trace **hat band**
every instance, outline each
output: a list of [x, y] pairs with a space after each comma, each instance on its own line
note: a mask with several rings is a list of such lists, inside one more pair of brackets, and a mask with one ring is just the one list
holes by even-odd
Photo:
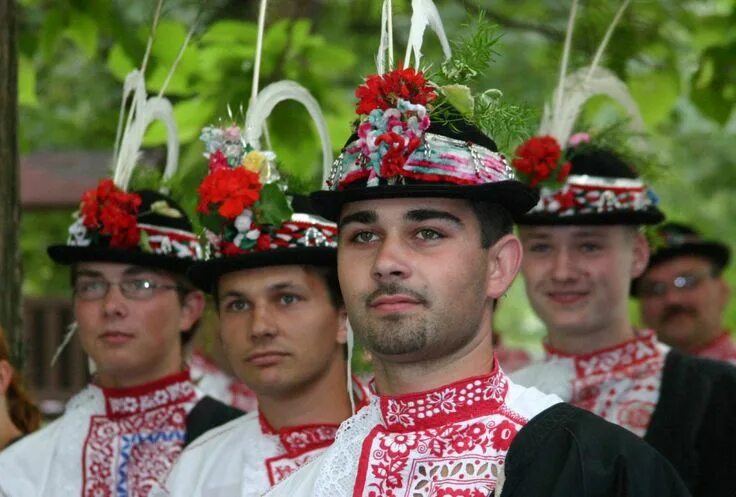
[[416, 180], [429, 183], [447, 183], [463, 185], [477, 185], [514, 179], [514, 173], [503, 155], [475, 143], [456, 139], [433, 133], [427, 132], [422, 136], [422, 142], [397, 169], [390, 178], [380, 167], [374, 166], [375, 162], [365, 155], [360, 146], [360, 140], [355, 140], [345, 147], [333, 164], [328, 180], [328, 184], [331, 190], [339, 190], [350, 184], [363, 179], [367, 179], [367, 186], [377, 186], [380, 179], [385, 179], [390, 184], [400, 183], [401, 178]]
[[[210, 258], [215, 258], [265, 252], [273, 250], [283, 249], [313, 247], [322, 248], [337, 248], [337, 225], [321, 218], [306, 214], [294, 213], [290, 220], [285, 222], [277, 229], [270, 226], [256, 227], [244, 233], [240, 233], [231, 240], [227, 240], [207, 230], [205, 231], [209, 242]], [[244, 244], [247, 248], [241, 248]]]
[[641, 180], [630, 178], [613, 178], [584, 175], [570, 175], [562, 189], [542, 188], [539, 201], [529, 214], [547, 213], [562, 216], [569, 216], [587, 214], [598, 214], [621, 211], [645, 211], [656, 204], [653, 194], [644, 184]]
[[[139, 250], [146, 253], [175, 257], [181, 259], [202, 260], [202, 251], [197, 238], [192, 232], [141, 223], [137, 223], [136, 226], [141, 234], [139, 244], [134, 247], [129, 247], [128, 250]], [[78, 217], [69, 228], [68, 246], [81, 247], [93, 246], [93, 232], [85, 226], [82, 217]]]

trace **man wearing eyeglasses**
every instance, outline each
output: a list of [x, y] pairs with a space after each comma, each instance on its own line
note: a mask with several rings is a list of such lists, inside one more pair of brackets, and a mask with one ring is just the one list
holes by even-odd
[[[736, 491], [736, 369], [725, 364], [684, 356], [658, 340], [652, 330], [636, 330], [629, 318], [628, 299], [632, 279], [642, 274], [647, 266], [650, 248], [639, 226], [657, 224], [664, 218], [647, 186], [622, 157], [610, 149], [588, 143], [571, 153], [571, 174], [562, 186], [543, 188], [539, 205], [519, 220], [519, 233], [524, 249], [522, 272], [530, 303], [546, 327], [546, 358], [509, 375], [518, 383], [556, 394], [574, 405], [588, 410], [641, 436], [669, 460], [695, 497], [734, 497]], [[701, 273], [691, 273], [676, 282], [682, 286], [693, 285]]]
[[201, 251], [189, 219], [173, 200], [155, 191], [124, 192], [108, 180], [102, 180], [97, 188], [85, 194], [77, 218], [70, 228], [68, 244], [49, 246], [48, 253], [55, 262], [70, 266], [73, 291], [73, 310], [78, 334], [83, 347], [96, 367], [91, 383], [68, 403], [64, 416], [15, 444], [0, 455], [0, 495], [6, 497], [115, 495], [120, 496], [146, 496], [154, 484], [161, 483], [186, 444], [205, 431], [243, 414], [201, 393], [192, 382], [183, 360], [183, 345], [190, 338], [203, 311], [204, 297], [184, 276], [189, 266], [200, 258]]
[[632, 294], [639, 299], [641, 318], [646, 325], [656, 331], [660, 340], [674, 348], [693, 355], [724, 361], [736, 365], [736, 344], [723, 326], [723, 315], [730, 296], [730, 289], [722, 274], [730, 259], [730, 247], [716, 241], [704, 240], [697, 231], [688, 226], [677, 223], [668, 223], [657, 230], [657, 245], [644, 274], [633, 283]]

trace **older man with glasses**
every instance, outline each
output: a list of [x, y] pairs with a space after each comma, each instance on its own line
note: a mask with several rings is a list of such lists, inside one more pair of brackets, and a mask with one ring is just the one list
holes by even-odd
[[730, 289], [722, 274], [730, 259], [730, 250], [728, 246], [716, 241], [704, 240], [697, 231], [686, 225], [675, 223], [668, 223], [657, 230], [658, 245], [650, 260], [646, 271], [634, 283], [632, 294], [639, 299], [642, 321], [649, 327], [655, 330], [660, 340], [677, 349], [693, 355], [724, 361], [736, 365], [736, 344], [723, 325], [724, 312], [730, 297]]
[[74, 319], [81, 344], [96, 367], [91, 383], [68, 403], [64, 416], [18, 442], [0, 455], [0, 495], [7, 497], [65, 495], [147, 495], [153, 485], [162, 482], [184, 446], [205, 431], [237, 417], [240, 412], [202, 394], [192, 382], [181, 351], [195, 329], [204, 307], [204, 296], [183, 277], [189, 266], [200, 258], [201, 251], [188, 217], [172, 199], [155, 191], [125, 192], [108, 180], [103, 180], [97, 188], [85, 194], [77, 218], [70, 228], [68, 244], [49, 246], [48, 253], [56, 263], [71, 266]]

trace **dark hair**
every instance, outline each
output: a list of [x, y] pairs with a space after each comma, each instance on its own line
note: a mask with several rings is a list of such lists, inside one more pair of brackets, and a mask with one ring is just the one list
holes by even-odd
[[[40, 426], [41, 417], [39, 409], [31, 399], [24, 386], [22, 378], [17, 370], [15, 370], [6, 393], [7, 404], [10, 418], [12, 422], [23, 434], [27, 434], [37, 430]], [[10, 363], [9, 348], [8, 344], [5, 338], [3, 329], [0, 325], [0, 361], [4, 360]]]
[[[155, 273], [166, 275], [171, 277], [175, 280], [177, 296], [181, 305], [184, 305], [186, 297], [193, 291], [198, 291], [185, 276], [158, 268], [147, 267], [145, 268]], [[197, 331], [201, 320], [199, 318], [189, 329], [181, 333], [181, 345], [185, 346], [190, 343]], [[73, 289], [77, 279], [77, 263], [70, 266], [70, 283]]]
[[[336, 267], [332, 267], [309, 265], [300, 265], [305, 271], [314, 273], [321, 277], [327, 288], [330, 301], [334, 308], [338, 310], [344, 306], [344, 302], [339, 284]], [[212, 295], [215, 306], [219, 311], [219, 278], [213, 282]]]
[[470, 204], [478, 220], [480, 227], [480, 232], [481, 246], [484, 248], [489, 248], [505, 235], [512, 233], [513, 227], [513, 220], [508, 210], [501, 205], [484, 201], [472, 200]]

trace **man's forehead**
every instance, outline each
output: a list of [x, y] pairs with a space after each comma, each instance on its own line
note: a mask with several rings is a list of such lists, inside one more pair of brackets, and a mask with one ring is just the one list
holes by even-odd
[[75, 265], [75, 269], [77, 273], [89, 273], [110, 274], [136, 274], [145, 273], [166, 274], [166, 271], [148, 267], [122, 263], [108, 262], [93, 262], [80, 262]]
[[615, 235], [624, 230], [622, 227], [614, 225], [610, 226], [580, 225], [551, 225], [549, 226], [521, 226], [518, 231], [522, 237], [529, 238], [533, 237], [548, 238], [581, 237], [607, 237]]
[[674, 273], [703, 269], [712, 267], [712, 263], [707, 257], [696, 255], [685, 254], [683, 255], [674, 257], [665, 261], [663, 261], [648, 269], [644, 276], [668, 275]]
[[219, 280], [219, 286], [222, 291], [232, 290], [249, 291], [258, 291], [271, 289], [277, 287], [293, 286], [307, 284], [310, 275], [302, 265], [293, 265], [268, 266], [262, 267], [244, 269], [227, 273], [222, 275]]
[[402, 216], [412, 211], [427, 209], [441, 210], [461, 214], [466, 211], [470, 210], [470, 203], [464, 199], [460, 199], [425, 197], [414, 198], [411, 197], [407, 198], [374, 199], [350, 202], [345, 204], [342, 208], [340, 219], [341, 221], [347, 217], [357, 213], [364, 213], [368, 214], [380, 221], [381, 216]]

